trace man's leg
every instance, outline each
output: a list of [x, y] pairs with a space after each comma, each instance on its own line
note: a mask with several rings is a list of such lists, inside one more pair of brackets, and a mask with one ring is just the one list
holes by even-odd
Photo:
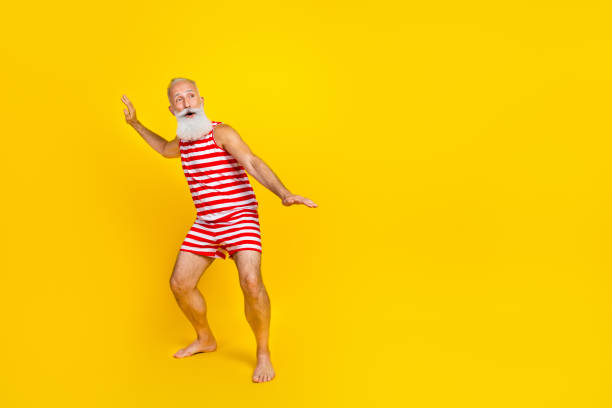
[[201, 293], [197, 288], [198, 282], [205, 270], [211, 265], [215, 258], [205, 256], [185, 251], [179, 251], [170, 280], [170, 286], [179, 306], [196, 330], [197, 338], [193, 343], [175, 353], [173, 357], [180, 358], [186, 357], [201, 352], [210, 352], [216, 350], [216, 341], [208, 325], [206, 314], [206, 304], [204, 298]]
[[275, 375], [270, 358], [270, 352], [268, 342], [269, 337], [270, 315], [270, 300], [262, 279], [261, 270], [261, 253], [254, 250], [241, 250], [233, 254], [232, 258], [235, 262], [238, 268], [240, 283], [244, 296], [245, 304], [245, 312], [247, 320], [255, 335], [257, 346], [257, 363], [252, 378], [254, 382], [263, 382], [271, 380]]

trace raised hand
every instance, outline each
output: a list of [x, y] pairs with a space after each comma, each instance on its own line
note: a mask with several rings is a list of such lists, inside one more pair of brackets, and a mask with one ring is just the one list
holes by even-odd
[[125, 118], [127, 123], [132, 126], [137, 123], [138, 123], [138, 119], [136, 117], [136, 113], [134, 108], [131, 102], [127, 97], [126, 95], [122, 95], [121, 101], [127, 106], [127, 109], [124, 109]]
[[306, 198], [299, 195], [292, 194], [287, 196], [282, 200], [282, 205], [289, 206], [295, 204], [303, 204], [309, 207], [314, 208], [318, 207], [317, 203], [316, 205], [312, 200]]

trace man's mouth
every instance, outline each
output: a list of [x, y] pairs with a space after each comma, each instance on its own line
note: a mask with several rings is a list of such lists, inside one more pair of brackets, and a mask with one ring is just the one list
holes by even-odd
[[190, 117], [194, 115], [196, 114], [193, 112], [189, 112], [184, 116], [189, 117]]

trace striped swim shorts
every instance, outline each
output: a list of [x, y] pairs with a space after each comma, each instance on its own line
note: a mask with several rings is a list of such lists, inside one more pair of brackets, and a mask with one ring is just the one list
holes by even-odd
[[181, 245], [180, 250], [215, 258], [226, 259], [226, 255], [223, 251], [228, 252], [230, 256], [239, 251], [244, 250], [253, 250], [262, 252], [259, 218], [257, 210], [244, 209], [236, 212], [215, 221], [204, 221], [197, 219], [191, 227]]

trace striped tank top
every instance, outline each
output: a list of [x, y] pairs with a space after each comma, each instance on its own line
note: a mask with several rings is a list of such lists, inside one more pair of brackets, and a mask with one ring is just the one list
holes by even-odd
[[213, 129], [201, 139], [187, 141], [179, 140], [179, 146], [182, 166], [196, 209], [197, 215], [196, 220], [207, 222], [218, 220], [228, 216], [238, 211], [247, 210], [258, 211], [258, 202], [245, 170], [228, 152], [217, 145], [213, 137], [214, 128], [223, 122], [212, 121]]

